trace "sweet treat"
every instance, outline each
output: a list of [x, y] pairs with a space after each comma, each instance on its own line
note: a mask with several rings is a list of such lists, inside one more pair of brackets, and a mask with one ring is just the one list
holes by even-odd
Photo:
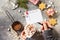
[[48, 16], [53, 16], [55, 12], [56, 11], [52, 8], [49, 8], [46, 12]]
[[48, 20], [51, 25], [53, 26], [57, 24], [57, 20], [53, 18], [51, 18]]
[[39, 8], [42, 10], [46, 8], [46, 4], [45, 3], [41, 3], [40, 5], [39, 3]]

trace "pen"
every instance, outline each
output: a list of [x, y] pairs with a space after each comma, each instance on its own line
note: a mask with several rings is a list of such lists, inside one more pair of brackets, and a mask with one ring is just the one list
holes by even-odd
[[38, 24], [43, 25], [42, 23], [38, 22], [37, 21]]
[[[36, 22], [39, 24], [43, 26], [43, 24], [39, 22]], [[46, 23], [47, 27], [51, 29], [53, 28], [48, 27], [48, 25]]]

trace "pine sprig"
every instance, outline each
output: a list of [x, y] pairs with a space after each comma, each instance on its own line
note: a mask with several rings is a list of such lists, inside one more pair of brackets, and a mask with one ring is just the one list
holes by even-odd
[[21, 7], [27, 9], [29, 8], [27, 6], [28, 0], [17, 0], [18, 7]]

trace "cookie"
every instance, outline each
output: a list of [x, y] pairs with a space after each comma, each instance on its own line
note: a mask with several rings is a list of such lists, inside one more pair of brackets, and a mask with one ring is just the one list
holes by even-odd
[[47, 15], [49, 16], [53, 16], [55, 12], [56, 11], [52, 8], [50, 8], [46, 10]]
[[39, 3], [39, 8], [42, 10], [46, 8], [46, 4], [45, 3], [41, 3], [40, 5]]
[[57, 20], [53, 18], [51, 18], [48, 20], [50, 24], [54, 26], [55, 25], [57, 24]]

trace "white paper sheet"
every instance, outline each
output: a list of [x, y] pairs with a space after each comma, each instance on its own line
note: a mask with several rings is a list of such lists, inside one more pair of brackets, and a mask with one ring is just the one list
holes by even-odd
[[33, 25], [33, 23], [42, 22], [43, 20], [42, 14], [40, 9], [38, 9], [34, 10], [28, 11], [28, 15], [24, 18], [26, 18], [26, 22], [28, 23], [32, 23]]

